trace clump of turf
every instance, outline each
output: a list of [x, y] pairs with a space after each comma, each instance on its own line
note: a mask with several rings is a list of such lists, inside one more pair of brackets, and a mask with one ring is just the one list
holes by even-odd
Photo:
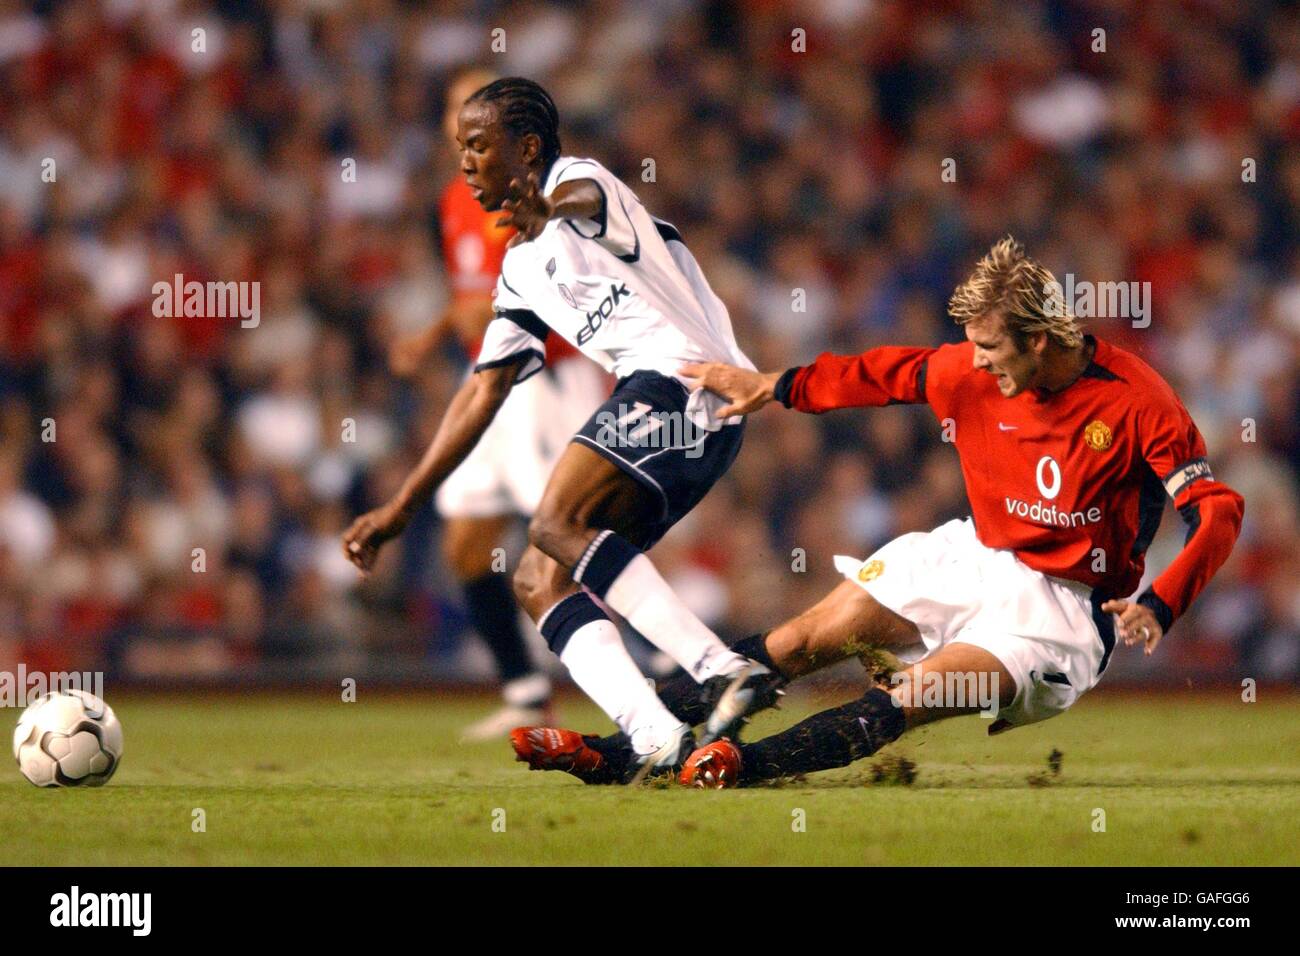
[[1053, 748], [1047, 759], [1049, 767], [1053, 775], [1060, 775], [1062, 767], [1063, 754], [1059, 749]]
[[888, 652], [859, 639], [852, 639], [843, 645], [842, 651], [847, 656], [856, 656], [866, 671], [872, 684], [887, 691], [892, 688], [892, 677], [899, 668], [897, 658]]
[[1058, 781], [1062, 770], [1063, 754], [1059, 749], [1053, 748], [1047, 758], [1048, 771], [1038, 771], [1027, 776], [1027, 782], [1030, 787], [1047, 787]]
[[910, 786], [915, 782], [918, 772], [917, 765], [905, 756], [892, 754], [885, 756], [871, 765], [871, 783], [876, 784]]

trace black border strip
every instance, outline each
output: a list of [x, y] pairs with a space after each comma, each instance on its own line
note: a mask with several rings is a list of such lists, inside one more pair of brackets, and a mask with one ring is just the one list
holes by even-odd
[[495, 316], [500, 318], [507, 319], [529, 334], [541, 341], [545, 342], [550, 330], [544, 321], [532, 310], [524, 309], [503, 309], [495, 311]]
[[[476, 373], [518, 363], [521, 359], [525, 359], [522, 372], [514, 380], [515, 385], [519, 384], [542, 371], [545, 367], [545, 356], [543, 352], [532, 348], [513, 353], [506, 357], [475, 365], [474, 372]], [[528, 369], [528, 363], [535, 360], [537, 364], [535, 368]]]

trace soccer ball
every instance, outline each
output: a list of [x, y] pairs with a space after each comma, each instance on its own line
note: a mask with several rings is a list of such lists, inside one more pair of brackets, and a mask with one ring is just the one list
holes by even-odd
[[14, 733], [14, 754], [23, 775], [32, 783], [41, 787], [66, 786], [101, 786], [111, 778], [120, 761], [123, 749], [123, 736], [121, 726], [112, 709], [98, 697], [81, 689], [44, 695], [24, 709]]

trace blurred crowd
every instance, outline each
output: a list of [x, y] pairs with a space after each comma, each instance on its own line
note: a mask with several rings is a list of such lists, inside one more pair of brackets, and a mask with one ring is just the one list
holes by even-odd
[[[552, 3], [114, 0], [25, 4], [0, 0], [0, 667], [97, 668], [140, 680], [316, 677], [369, 674], [395, 680], [484, 676], [487, 659], [466, 631], [459, 592], [438, 558], [438, 519], [426, 511], [364, 583], [342, 556], [338, 536], [353, 514], [386, 498], [421, 453], [466, 364], [452, 345], [409, 382], [389, 374], [388, 344], [430, 322], [449, 297], [438, 247], [437, 203], [457, 160], [440, 127], [447, 81], [469, 64], [542, 81], [560, 105], [565, 154], [594, 155], [630, 183], [653, 213], [675, 223], [730, 311], [741, 346], [765, 370], [886, 343], [937, 344], [962, 335], [945, 316], [946, 298], [989, 243], [1010, 231], [1060, 277], [1151, 283], [1151, 325], [1097, 318], [1090, 329], [1147, 359], [1171, 381], [1208, 439], [1214, 472], [1246, 496], [1245, 530], [1232, 558], [1153, 659], [1117, 653], [1112, 680], [1300, 679], [1300, 68], [1300, 19], [1295, 6], [1231, 2], [987, 2], [594, 0]], [[865, 555], [888, 538], [966, 513], [957, 459], [926, 407], [809, 416], [767, 410], [754, 420], [734, 470], [652, 556], [701, 616], [729, 638], [765, 629], [818, 599], [837, 582], [831, 554]], [[153, 285], [180, 273], [188, 280], [260, 282], [260, 320], [155, 316]], [[1178, 552], [1186, 527], [1170, 507], [1148, 559], [1148, 579]]]

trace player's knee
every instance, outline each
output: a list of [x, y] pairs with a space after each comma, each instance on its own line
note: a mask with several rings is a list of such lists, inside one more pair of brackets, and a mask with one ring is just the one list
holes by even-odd
[[512, 587], [516, 600], [525, 611], [535, 618], [534, 611], [539, 603], [542, 577], [536, 560], [532, 556], [536, 553], [530, 550], [522, 558], [512, 578]]
[[540, 551], [531, 548], [525, 552], [512, 579], [512, 583], [515, 599], [535, 621], [563, 595], [561, 585], [567, 584], [567, 577], [560, 577], [560, 569]]
[[562, 561], [565, 554], [572, 549], [575, 541], [581, 544], [581, 529], [565, 516], [555, 512], [539, 512], [530, 521], [528, 529], [528, 541], [533, 547], [556, 560]]

